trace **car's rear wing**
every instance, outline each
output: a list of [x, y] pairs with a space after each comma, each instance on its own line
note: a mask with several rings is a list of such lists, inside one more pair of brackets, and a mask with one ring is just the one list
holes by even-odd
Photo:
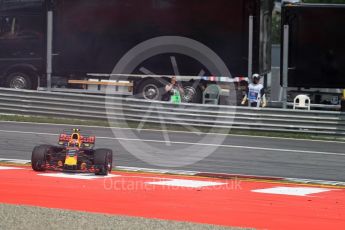
[[95, 136], [82, 134], [79, 129], [71, 129], [73, 130], [67, 129], [69, 130], [64, 130], [59, 136], [59, 144], [62, 145], [68, 144], [72, 139], [76, 139], [77, 141], [82, 143], [84, 145], [94, 145], [96, 140], [96, 138]]

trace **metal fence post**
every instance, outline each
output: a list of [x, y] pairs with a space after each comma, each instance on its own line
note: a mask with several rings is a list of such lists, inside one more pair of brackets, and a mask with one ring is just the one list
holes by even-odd
[[283, 51], [283, 64], [282, 68], [283, 68], [282, 74], [283, 82], [283, 99], [282, 97], [283, 103], [283, 108], [286, 109], [287, 107], [287, 97], [288, 79], [288, 66], [289, 48], [289, 27], [288, 25], [284, 25]]
[[52, 62], [53, 36], [53, 11], [51, 10], [50, 9], [47, 13], [47, 54], [46, 67], [47, 85], [47, 90], [50, 91], [51, 91], [52, 83]]
[[253, 67], [253, 36], [254, 30], [253, 32], [254, 25], [254, 21], [253, 23], [254, 18], [253, 16], [249, 16], [249, 38], [248, 55], [248, 77], [249, 79], [252, 75]]

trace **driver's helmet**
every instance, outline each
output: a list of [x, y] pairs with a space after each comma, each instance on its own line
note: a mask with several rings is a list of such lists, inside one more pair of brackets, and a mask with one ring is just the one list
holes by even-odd
[[71, 139], [68, 144], [69, 147], [79, 147], [79, 143], [78, 140], [74, 139]]

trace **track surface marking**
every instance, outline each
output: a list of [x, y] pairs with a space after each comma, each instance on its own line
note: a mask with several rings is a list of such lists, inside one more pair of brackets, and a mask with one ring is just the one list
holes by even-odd
[[[23, 169], [0, 170], [0, 203], [27, 205], [110, 214], [162, 219], [230, 226], [251, 227], [263, 229], [342, 229], [345, 225], [345, 189], [339, 189], [319, 190], [319, 192], [304, 196], [261, 193], [254, 192], [251, 190], [266, 189], [281, 187], [301, 188], [301, 185], [284, 185], [273, 183], [227, 180], [180, 176], [116, 172], [116, 176], [104, 178], [100, 177], [87, 180], [75, 178], [40, 176], [28, 168]], [[209, 186], [193, 187], [180, 185], [188, 185], [190, 180], [192, 185], [197, 183], [206, 185], [210, 182]], [[184, 182], [179, 184], [165, 183], [170, 182]], [[164, 184], [154, 184], [159, 182]]]

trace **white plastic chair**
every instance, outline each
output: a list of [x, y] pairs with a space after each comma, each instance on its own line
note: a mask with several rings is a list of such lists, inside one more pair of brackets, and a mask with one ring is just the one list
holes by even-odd
[[218, 85], [213, 84], [211, 85], [210, 85], [204, 90], [203, 95], [203, 104], [216, 104], [216, 106], [219, 102], [220, 95], [221, 91], [221, 89]]
[[299, 95], [295, 97], [293, 107], [294, 111], [297, 108], [307, 109], [310, 110], [311, 104], [309, 96], [305, 95]]

